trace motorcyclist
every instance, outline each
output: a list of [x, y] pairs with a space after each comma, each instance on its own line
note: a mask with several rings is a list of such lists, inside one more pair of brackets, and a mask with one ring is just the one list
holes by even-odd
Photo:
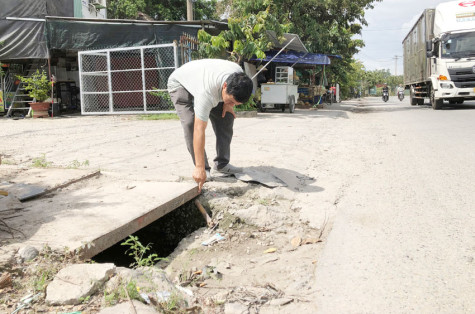
[[402, 101], [403, 101], [404, 97], [404, 86], [403, 88], [402, 84], [399, 84], [398, 88], [397, 89], [397, 95], [399, 100]]
[[402, 84], [399, 84], [398, 88], [397, 89], [397, 93], [399, 94], [400, 93], [404, 93], [404, 86], [403, 88]]
[[384, 85], [382, 89], [382, 95], [383, 101], [385, 101], [386, 102], [389, 98], [389, 89], [386, 82], [385, 84], [384, 82]]

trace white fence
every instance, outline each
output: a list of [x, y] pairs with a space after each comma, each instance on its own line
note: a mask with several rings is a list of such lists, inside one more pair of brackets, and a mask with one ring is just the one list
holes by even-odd
[[178, 67], [177, 48], [176, 44], [162, 44], [158, 45], [127, 48], [108, 49], [79, 52], [79, 66], [81, 101], [81, 113], [85, 115], [106, 114], [134, 114], [174, 112], [174, 108], [166, 91], [168, 78], [173, 71]]

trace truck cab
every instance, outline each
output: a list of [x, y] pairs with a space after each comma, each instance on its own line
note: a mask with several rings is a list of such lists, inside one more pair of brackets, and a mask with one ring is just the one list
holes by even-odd
[[475, 100], [475, 1], [451, 1], [439, 4], [435, 9], [426, 9], [403, 41], [404, 51], [404, 83], [406, 88], [410, 89], [411, 105], [423, 104], [425, 98], [429, 98], [433, 109], [442, 109], [445, 100], [450, 104], [460, 104], [467, 100]]

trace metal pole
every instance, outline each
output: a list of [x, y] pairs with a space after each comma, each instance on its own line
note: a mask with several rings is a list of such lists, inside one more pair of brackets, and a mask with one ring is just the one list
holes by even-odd
[[187, 0], [187, 21], [193, 21], [193, 4], [192, 0]]
[[272, 62], [283, 50], [293, 42], [297, 37], [294, 37], [274, 56], [271, 60], [266, 63], [264, 67], [263, 67], [250, 79], [252, 80], [261, 72], [268, 66], [268, 64]]

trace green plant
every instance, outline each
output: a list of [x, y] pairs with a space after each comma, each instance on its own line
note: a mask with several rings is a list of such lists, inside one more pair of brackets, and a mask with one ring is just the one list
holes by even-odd
[[18, 78], [22, 80], [22, 82], [26, 83], [25, 89], [30, 97], [35, 99], [36, 102], [42, 102], [46, 100], [51, 94], [52, 85], [44, 71], [39, 72], [38, 69], [34, 74], [29, 77], [18, 76]]
[[90, 161], [86, 160], [83, 162], [82, 163], [77, 160], [73, 160], [68, 166], [67, 168], [72, 169], [77, 169], [81, 167], [81, 166], [85, 167], [89, 166], [89, 162]]
[[152, 87], [153, 91], [150, 91], [149, 94], [156, 97], [159, 97], [161, 101], [160, 100], [160, 105], [162, 108], [169, 109], [173, 109], [174, 107], [173, 103], [169, 94], [168, 91], [160, 90], [154, 87]]
[[45, 153], [44, 155], [43, 153], [41, 157], [34, 158], [32, 162], [32, 166], [38, 168], [47, 168], [51, 166], [52, 164], [52, 162], [50, 162], [46, 161]]
[[179, 118], [177, 114], [173, 113], [162, 113], [160, 114], [150, 114], [138, 115], [137, 118], [139, 120], [179, 120]]
[[132, 280], [124, 284], [123, 279], [121, 278], [116, 288], [109, 292], [104, 289], [104, 300], [106, 305], [111, 306], [118, 304], [122, 300], [128, 300], [128, 298], [137, 300], [141, 301], [141, 298], [137, 289], [136, 282]]
[[155, 254], [151, 254], [146, 257], [144, 257], [146, 253], [150, 250], [151, 242], [146, 247], [140, 242], [137, 236], [130, 235], [128, 239], [120, 245], [129, 246], [125, 253], [129, 252], [128, 256], [132, 256], [135, 262], [130, 265], [132, 267], [147, 267], [152, 266], [159, 261], [164, 259]]
[[235, 112], [244, 111], [252, 111], [257, 110], [257, 107], [256, 102], [253, 96], [251, 96], [249, 100], [241, 105], [235, 106], [234, 110]]

